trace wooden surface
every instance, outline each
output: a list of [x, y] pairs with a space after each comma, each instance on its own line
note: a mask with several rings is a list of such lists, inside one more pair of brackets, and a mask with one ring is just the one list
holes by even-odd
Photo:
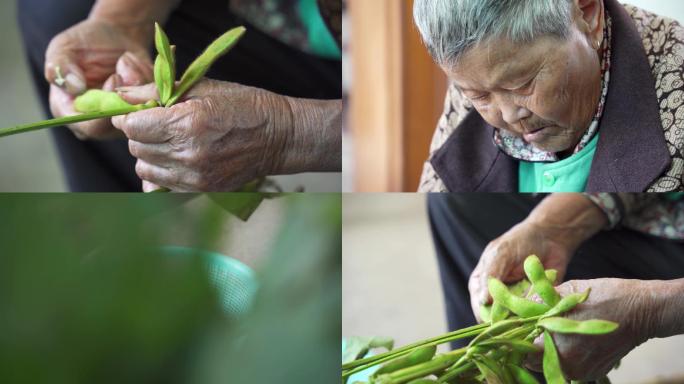
[[363, 192], [416, 191], [423, 164], [427, 157], [433, 131], [442, 109], [446, 80], [440, 69], [434, 64], [423, 46], [412, 19], [412, 0], [349, 0], [349, 6], [352, 36], [350, 48], [352, 65], [352, 90], [350, 100], [350, 122], [354, 143], [354, 178], [355, 190]]

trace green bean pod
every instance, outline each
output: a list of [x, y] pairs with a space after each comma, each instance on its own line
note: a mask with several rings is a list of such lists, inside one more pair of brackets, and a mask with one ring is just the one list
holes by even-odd
[[545, 275], [548, 280], [553, 284], [555, 283], [558, 276], [558, 271], [555, 269], [548, 269], [546, 270], [545, 271]]
[[491, 277], [488, 282], [489, 291], [495, 302], [498, 302], [515, 314], [523, 318], [533, 317], [543, 314], [551, 308], [547, 304], [539, 303], [513, 295], [503, 283], [497, 279]]
[[570, 294], [562, 298], [557, 304], [544, 314], [543, 318], [556, 316], [563, 313], [567, 312], [573, 309], [578, 305], [584, 302], [588, 297], [591, 291], [591, 287], [583, 293], [576, 293]]
[[553, 286], [552, 282], [548, 280], [542, 263], [536, 255], [531, 255], [526, 258], [523, 265], [524, 270], [532, 285], [532, 289], [541, 297], [544, 302], [550, 306], [554, 306], [559, 302], [561, 298], [560, 296]]
[[523, 354], [530, 353], [540, 352], [540, 349], [532, 343], [524, 340], [508, 339], [495, 339], [491, 339], [485, 340], [479, 343], [478, 346], [485, 347], [492, 347], [503, 346], [507, 347], [512, 351], [523, 353]]
[[549, 332], [545, 330], [544, 335], [543, 371], [544, 376], [548, 384], [567, 384], [561, 369], [560, 362], [556, 348], [552, 338]]
[[74, 101], [74, 109], [78, 112], [85, 113], [89, 113], [128, 108], [133, 106], [121, 98], [116, 92], [112, 92], [94, 89], [93, 90], [89, 90], [83, 94], [77, 97]]
[[491, 312], [492, 306], [486, 305], [481, 305], [480, 308], [480, 317], [484, 323], [491, 323], [492, 321]]
[[428, 379], [422, 378], [420, 379], [414, 380], [408, 383], [409, 384], [424, 384], [437, 383], [437, 381], [432, 379]]
[[594, 320], [578, 321], [562, 317], [549, 317], [538, 321], [537, 325], [549, 331], [557, 333], [571, 334], [600, 335], [610, 333], [616, 330], [619, 325], [614, 322], [603, 320]]
[[410, 382], [410, 381], [428, 376], [444, 370], [453, 365], [461, 356], [456, 355], [442, 354], [429, 361], [390, 373], [378, 376], [375, 380], [375, 384], [401, 384]]
[[430, 360], [435, 356], [437, 346], [425, 346], [417, 349], [406, 355], [390, 361], [384, 365], [373, 374], [372, 377], [376, 377], [385, 374], [394, 372], [398, 370], [410, 367]]
[[506, 367], [513, 376], [517, 384], [539, 384], [539, 382], [530, 372], [523, 368], [519, 366], [511, 364], [507, 364]]
[[496, 301], [492, 304], [491, 315], [491, 321], [492, 323], [496, 323], [506, 319], [510, 314], [510, 311], [504, 306], [500, 303]]

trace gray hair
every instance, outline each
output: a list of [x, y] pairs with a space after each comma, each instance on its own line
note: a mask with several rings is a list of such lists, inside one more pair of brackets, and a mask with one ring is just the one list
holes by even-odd
[[474, 46], [493, 38], [506, 38], [515, 43], [528, 43], [541, 36], [548, 35], [565, 38], [569, 35], [572, 18], [572, 0], [415, 0], [413, 9], [415, 22], [432, 57], [439, 65], [454, 65], [461, 54]]

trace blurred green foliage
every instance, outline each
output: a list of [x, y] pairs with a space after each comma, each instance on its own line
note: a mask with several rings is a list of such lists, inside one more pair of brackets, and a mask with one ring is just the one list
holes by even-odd
[[[308, 195], [280, 197], [289, 209], [269, 260], [258, 274], [261, 288], [253, 311], [244, 318], [230, 320], [221, 313], [213, 287], [209, 286], [206, 271], [199, 259], [168, 258], [160, 251], [172, 225], [154, 218], [159, 214], [183, 226], [197, 248], [212, 249], [225, 234], [220, 231], [228, 215], [217, 203], [193, 215], [176, 207], [194, 196], [160, 195], [0, 195], [0, 383], [266, 383], [333, 382], [338, 371], [341, 318], [341, 201], [340, 195]], [[220, 197], [229, 206], [231, 194]], [[246, 200], [235, 194], [235, 202]]]

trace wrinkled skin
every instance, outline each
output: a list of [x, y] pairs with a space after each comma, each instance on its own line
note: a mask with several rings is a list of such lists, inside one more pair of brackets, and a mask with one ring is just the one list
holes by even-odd
[[[45, 78], [51, 83], [50, 92], [50, 107], [55, 118], [77, 114], [73, 107], [74, 98], [88, 89], [100, 89], [111, 91], [120, 86], [145, 84], [153, 80], [153, 66], [146, 47], [151, 39], [151, 32], [133, 27], [120, 27], [106, 22], [89, 19], [75, 25], [56, 36], [51, 42], [46, 53]], [[122, 138], [121, 132], [113, 127], [109, 118], [70, 125], [69, 128], [81, 139], [99, 139]], [[58, 66], [66, 82], [61, 87], [56, 85], [56, 70]]]
[[[603, 319], [619, 323], [619, 328], [612, 333], [598, 336], [553, 334], [553, 338], [557, 347], [563, 371], [567, 379], [589, 381], [605, 376], [618, 362], [623, 357], [633, 349], [654, 335], [659, 313], [655, 305], [656, 301], [649, 299], [650, 285], [655, 284], [647, 281], [606, 278], [590, 280], [576, 280], [565, 282], [556, 288], [562, 297], [572, 293], [579, 293], [591, 288], [591, 293], [586, 301], [564, 316], [576, 320]], [[541, 371], [541, 354], [528, 356], [527, 364], [532, 370]], [[543, 340], [539, 337], [534, 343], [543, 348]]]
[[506, 283], [510, 284], [525, 278], [523, 264], [526, 257], [531, 254], [536, 254], [546, 269], [556, 269], [558, 273], [558, 282], [562, 280], [575, 247], [568, 244], [559, 231], [545, 227], [533, 222], [522, 222], [498, 238], [489, 243], [469, 279], [469, 290], [471, 294], [471, 305], [478, 321], [482, 321], [479, 317], [480, 304], [492, 302], [487, 290], [487, 278], [495, 277]]
[[544, 36], [524, 44], [515, 43], [506, 38], [493, 38], [471, 48], [462, 55], [455, 64], [449, 63], [441, 64], [444, 71], [487, 123], [521, 137], [536, 148], [564, 155], [570, 154], [586, 131], [597, 109], [601, 90], [600, 60], [604, 21], [603, 0], [575, 0], [574, 18], [568, 38]]
[[[221, 81], [204, 80], [199, 83], [177, 104], [169, 108], [156, 108], [114, 118], [112, 123], [128, 137], [130, 153], [137, 158], [136, 172], [143, 181], [143, 189], [149, 192], [161, 186], [178, 192], [197, 191], [227, 191], [234, 190], [255, 179], [279, 172], [282, 167], [283, 152], [294, 135], [291, 108], [286, 98], [264, 90]], [[157, 98], [156, 88], [153, 83], [142, 87], [126, 88], [120, 90], [122, 97], [132, 103], [140, 103]]]
[[607, 220], [601, 210], [587, 198], [579, 194], [560, 194], [549, 195], [533, 210], [527, 218], [487, 245], [469, 280], [469, 289], [473, 311], [479, 321], [479, 305], [492, 301], [487, 290], [487, 279], [492, 276], [506, 283], [513, 283], [525, 278], [523, 267], [525, 258], [531, 254], [537, 255], [546, 269], [554, 269], [558, 270], [557, 281], [562, 281], [573, 254], [582, 243], [599, 231], [607, 224]]

